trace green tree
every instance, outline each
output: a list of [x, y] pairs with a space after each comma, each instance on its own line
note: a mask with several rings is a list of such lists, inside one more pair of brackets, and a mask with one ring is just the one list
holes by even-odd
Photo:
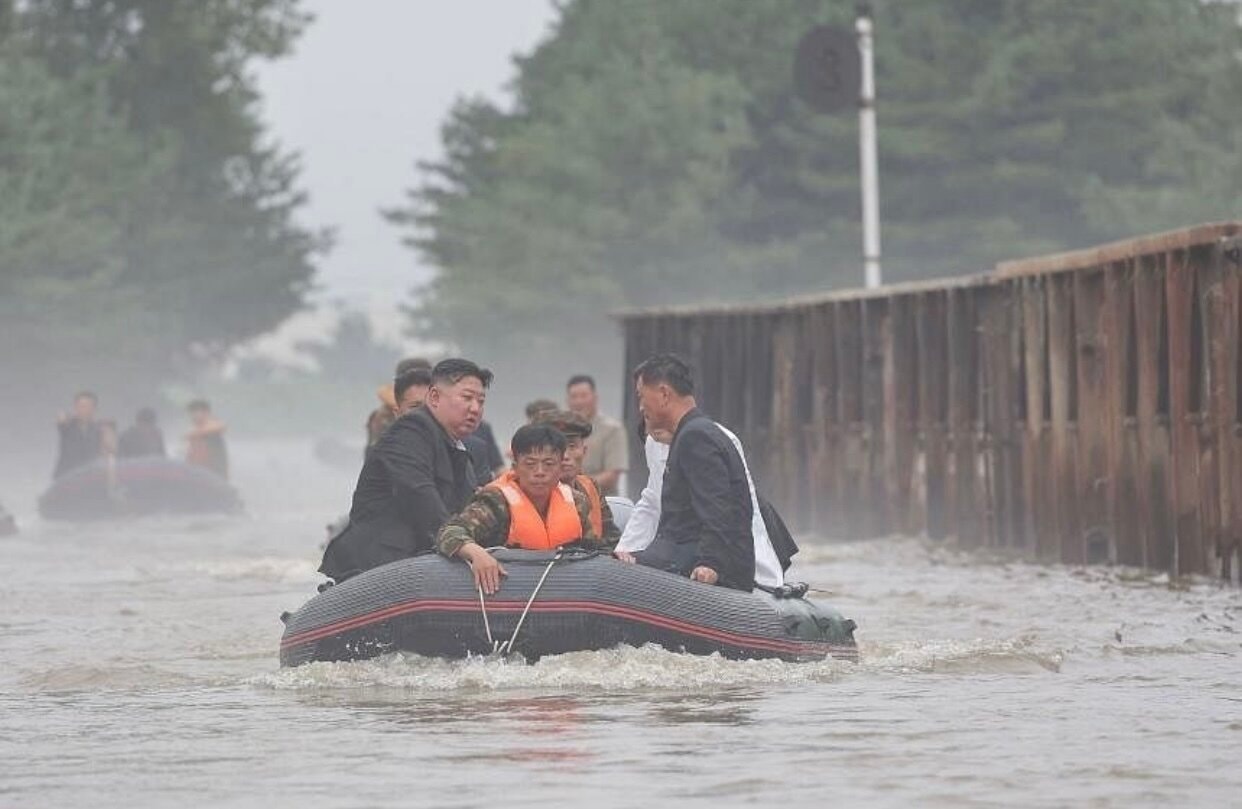
[[[601, 362], [616, 350], [604, 313], [617, 307], [762, 298], [857, 284], [860, 279], [856, 115], [817, 115], [792, 95], [791, 62], [798, 38], [817, 23], [852, 24], [852, 4], [822, 0], [626, 0], [580, 0], [564, 3], [549, 38], [518, 62], [511, 111], [477, 100], [460, 103], [444, 126], [445, 158], [424, 168], [406, 206], [390, 214], [414, 248], [440, 271], [413, 312], [417, 328], [486, 357], [544, 357], [563, 370], [567, 362]], [[916, 3], [879, 0], [876, 10], [882, 205], [886, 279], [893, 281], [987, 270], [997, 260], [1056, 250], [1242, 213], [1242, 69], [1237, 5], [1188, 0], [922, 0]]]
[[0, 86], [15, 103], [0, 120], [0, 206], [22, 206], [0, 230], [0, 279], [5, 330], [34, 336], [36, 343], [10, 344], [0, 358], [23, 377], [52, 385], [69, 375], [82, 384], [149, 390], [162, 378], [193, 373], [202, 361], [271, 328], [303, 305], [316, 255], [328, 246], [327, 234], [306, 229], [294, 221], [305, 200], [297, 185], [297, 160], [268, 142], [258, 115], [258, 94], [248, 68], [256, 60], [285, 56], [308, 21], [295, 0], [12, 0], [0, 3], [0, 44], [8, 62]]
[[368, 390], [381, 382], [392, 379], [394, 369], [402, 356], [399, 350], [377, 339], [369, 319], [363, 312], [342, 310], [331, 342], [300, 341], [297, 345], [298, 350], [312, 358], [317, 368], [317, 375], [327, 382], [341, 387]]
[[125, 242], [145, 208], [158, 193], [158, 176], [170, 163], [165, 152], [148, 153], [113, 112], [99, 86], [88, 80], [58, 80], [39, 62], [8, 46], [0, 46], [0, 203], [0, 316], [6, 338], [0, 342], [0, 357], [7, 368], [54, 362], [65, 354], [88, 356], [100, 344], [131, 345], [130, 332], [156, 328], [160, 322], [144, 297], [144, 291], [122, 283], [128, 264]]

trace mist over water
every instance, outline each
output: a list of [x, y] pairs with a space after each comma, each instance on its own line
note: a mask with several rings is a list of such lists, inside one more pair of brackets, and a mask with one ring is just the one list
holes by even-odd
[[0, 620], [1, 804], [15, 806], [283, 806], [330, 799], [336, 805], [522, 806], [579, 800], [606, 807], [678, 801], [697, 805], [802, 800], [850, 805], [1228, 805], [1238, 794], [1236, 751], [1242, 738], [1242, 593], [1207, 582], [1179, 582], [1124, 569], [1074, 569], [964, 556], [916, 539], [806, 545], [794, 573], [859, 624], [861, 661], [803, 664], [688, 657], [648, 648], [565, 655], [536, 663], [431, 660], [400, 654], [363, 662], [278, 669], [279, 614], [313, 596], [322, 526], [347, 507], [355, 471], [320, 464], [306, 439], [234, 442], [234, 479], [249, 507], [246, 517], [163, 519], [79, 526], [45, 523], [22, 510], [22, 535], [1, 540]]
[[[21, 527], [0, 546], [0, 809], [35, 807], [590, 807], [780, 805], [786, 806], [1242, 806], [1242, 589], [1121, 568], [1041, 566], [910, 538], [830, 543], [807, 537], [790, 577], [858, 623], [859, 660], [796, 664], [677, 655], [652, 646], [512, 660], [441, 661], [402, 653], [359, 662], [279, 668], [280, 615], [314, 596], [324, 527], [348, 510], [362, 455], [364, 419], [402, 354], [465, 355], [497, 373], [485, 413], [503, 450], [532, 398], [562, 400], [571, 374], [594, 374], [608, 416], [632, 396], [617, 310], [673, 305], [760, 304], [859, 284], [858, 149], [852, 104], [828, 119], [795, 97], [790, 74], [796, 46], [814, 25], [854, 26], [852, 3], [492, 1], [0, 2], [0, 501]], [[998, 263], [1238, 216], [1242, 176], [1238, 4], [1164, 0], [993, 4], [988, 13], [961, 14], [961, 2], [874, 3], [885, 278], [889, 283], [980, 272]], [[184, 457], [187, 402], [204, 396], [227, 425], [232, 480], [246, 504], [244, 515], [57, 524], [38, 517], [37, 500], [52, 478], [56, 416], [80, 389], [99, 394], [100, 414], [125, 429], [140, 406], [158, 409], [170, 456]], [[1178, 338], [1173, 281], [1192, 284], [1179, 319], [1196, 332], [1227, 309], [1172, 261], [1139, 259], [1127, 273], [1159, 272], [1164, 325], [1142, 323], [1141, 296], [1124, 309], [1166, 343], [1186, 342], [1215, 401], [1217, 343]], [[790, 345], [750, 321], [684, 330], [690, 342], [723, 338], [730, 349], [710, 372], [766, 402], [768, 371]], [[834, 379], [876, 368], [867, 308], [831, 320]], [[629, 352], [663, 349], [664, 326], [630, 324]], [[1109, 347], [1082, 334], [1069, 342], [1081, 355]], [[990, 386], [992, 366], [955, 349]], [[829, 361], [801, 347], [791, 368]], [[820, 339], [811, 320], [790, 339]]]

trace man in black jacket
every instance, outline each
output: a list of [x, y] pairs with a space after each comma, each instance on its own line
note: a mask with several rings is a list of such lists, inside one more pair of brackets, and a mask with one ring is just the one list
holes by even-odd
[[135, 422], [120, 435], [117, 454], [121, 458], [152, 457], [166, 457], [166, 452], [163, 434], [159, 427], [156, 411], [149, 407], [144, 407], [138, 411]]
[[638, 563], [686, 575], [697, 581], [748, 591], [753, 589], [755, 573], [755, 548], [751, 529], [753, 510], [745, 464], [733, 443], [713, 421], [696, 408], [692, 371], [682, 359], [668, 354], [651, 356], [633, 372], [640, 409], [649, 430], [662, 429], [674, 433], [663, 480], [660, 520], [654, 541], [636, 556]]
[[481, 421], [487, 390], [493, 374], [466, 359], [446, 359], [435, 366], [425, 402], [398, 418], [369, 450], [354, 493], [349, 527], [329, 543], [319, 571], [338, 581], [389, 562], [431, 551], [436, 534], [449, 517], [463, 509], [478, 485], [462, 439], [475, 431]]
[[62, 413], [58, 420], [59, 447], [53, 477], [59, 478], [68, 472], [90, 463], [103, 454], [103, 435], [100, 423], [96, 420], [97, 396], [88, 390], [75, 394], [72, 414]]

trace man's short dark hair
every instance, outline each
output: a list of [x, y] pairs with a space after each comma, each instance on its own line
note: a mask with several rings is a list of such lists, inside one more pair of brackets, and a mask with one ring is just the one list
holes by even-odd
[[430, 369], [423, 367], [413, 367], [398, 375], [394, 381], [394, 398], [399, 404], [405, 392], [412, 387], [430, 387], [432, 380], [432, 373]]
[[150, 425], [154, 425], [157, 421], [157, 416], [155, 410], [150, 407], [143, 407], [137, 411], [136, 420], [137, 424]]
[[430, 371], [434, 365], [429, 360], [419, 357], [402, 359], [397, 365], [394, 372], [394, 378], [399, 377], [412, 370], [420, 368]]
[[567, 440], [564, 434], [551, 425], [542, 423], [521, 426], [516, 432], [511, 441], [511, 451], [515, 460], [519, 457], [540, 449], [548, 448], [563, 455], [567, 445]]
[[569, 379], [566, 386], [567, 389], [580, 384], [586, 384], [590, 387], [592, 391], [596, 391], [596, 384], [594, 379], [592, 376], [585, 374], [576, 374]]
[[93, 403], [98, 404], [98, 396], [93, 391], [85, 390], [76, 392], [74, 396], [74, 401], [85, 398], [91, 400]]
[[189, 402], [186, 407], [187, 411], [193, 412], [196, 411], [211, 411], [210, 403], [204, 399], [196, 399]]
[[666, 384], [681, 396], [689, 396], [694, 394], [694, 386], [693, 371], [689, 363], [676, 355], [668, 352], [651, 356], [638, 365], [633, 374], [634, 379], [645, 385]]
[[459, 358], [451, 358], [443, 360], [436, 364], [432, 371], [432, 378], [433, 384], [444, 385], [455, 385], [463, 379], [469, 377], [473, 377], [479, 380], [484, 388], [488, 388], [493, 380], [493, 373], [489, 370], [480, 367], [472, 361]]

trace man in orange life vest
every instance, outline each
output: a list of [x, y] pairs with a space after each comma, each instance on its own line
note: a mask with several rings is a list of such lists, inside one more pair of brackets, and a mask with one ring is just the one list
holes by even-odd
[[460, 558], [470, 564], [476, 585], [489, 595], [496, 592], [506, 571], [485, 549], [491, 547], [507, 546], [534, 550], [548, 550], [571, 544], [599, 547], [605, 546], [591, 525], [590, 502], [585, 495], [560, 482], [561, 469], [566, 447], [566, 437], [551, 425], [535, 424], [520, 427], [510, 443], [515, 466], [476, 493], [462, 512], [445, 523], [436, 540], [436, 548], [443, 556]]
[[565, 436], [567, 444], [561, 471], [560, 481], [587, 496], [591, 506], [591, 523], [596, 535], [602, 538], [610, 546], [615, 545], [620, 536], [620, 529], [615, 525], [610, 506], [595, 480], [583, 473], [583, 462], [587, 447], [587, 440], [592, 432], [592, 423], [572, 411], [558, 411], [537, 413], [535, 423], [546, 423], [556, 428]]

